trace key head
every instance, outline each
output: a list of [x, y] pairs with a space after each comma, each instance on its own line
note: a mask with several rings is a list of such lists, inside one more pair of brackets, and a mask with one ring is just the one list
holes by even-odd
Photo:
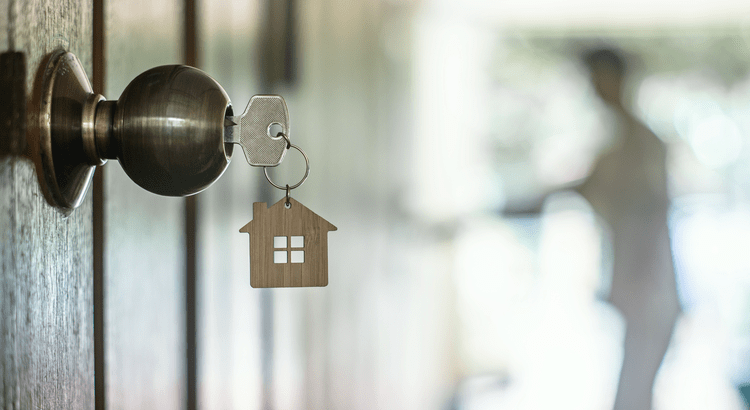
[[282, 97], [274, 95], [257, 95], [252, 97], [239, 122], [239, 143], [242, 147], [249, 164], [255, 166], [276, 166], [281, 163], [287, 150], [287, 141], [281, 136], [277, 136], [272, 130], [274, 124], [278, 124], [281, 128], [281, 132], [289, 136], [289, 116], [286, 104]]

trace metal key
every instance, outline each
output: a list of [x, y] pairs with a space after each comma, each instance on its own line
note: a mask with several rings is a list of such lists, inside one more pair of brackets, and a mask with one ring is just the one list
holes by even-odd
[[289, 117], [287, 107], [283, 98], [275, 95], [257, 95], [252, 97], [243, 114], [236, 116], [225, 116], [225, 142], [239, 144], [243, 149], [247, 162], [252, 166], [274, 167], [281, 163], [288, 149], [288, 144], [284, 137], [276, 133], [272, 135], [272, 125], [279, 124], [282, 133], [289, 138]]

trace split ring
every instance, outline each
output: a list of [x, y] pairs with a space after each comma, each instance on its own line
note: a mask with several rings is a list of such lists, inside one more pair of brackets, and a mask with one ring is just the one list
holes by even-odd
[[293, 148], [299, 151], [303, 156], [305, 160], [306, 166], [305, 174], [301, 180], [296, 184], [291, 186], [287, 185], [284, 186], [278, 185], [271, 180], [269, 176], [267, 171], [267, 167], [263, 166], [265, 176], [269, 183], [276, 188], [282, 190], [289, 190], [294, 189], [300, 186], [304, 183], [308, 176], [310, 171], [309, 160], [306, 154], [296, 145], [292, 144], [288, 142], [289, 147]]

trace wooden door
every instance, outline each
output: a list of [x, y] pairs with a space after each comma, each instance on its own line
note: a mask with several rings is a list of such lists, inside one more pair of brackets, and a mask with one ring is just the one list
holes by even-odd
[[64, 48], [76, 54], [88, 74], [92, 76], [92, 0], [73, 1], [61, 0], [0, 0], [0, 52], [2, 56], [2, 88], [19, 90], [13, 101], [4, 92], [1, 108], [5, 120], [9, 111], [14, 120], [1, 123], [0, 189], [0, 408], [9, 409], [65, 408], [86, 409], [94, 407], [94, 368], [92, 226], [92, 199], [89, 194], [77, 211], [66, 217], [46, 202], [42, 193], [34, 164], [25, 154], [24, 111], [31, 115], [31, 103], [28, 110], [19, 110], [34, 99], [34, 87], [43, 59], [56, 48]]
[[161, 64], [185, 63], [185, 0], [131, 1], [0, 0], [0, 120], [0, 322], [0, 408], [141, 409], [195, 408], [195, 393], [190, 391], [188, 369], [191, 362], [187, 308], [195, 302], [185, 294], [187, 265], [185, 198], [162, 198], [140, 189], [126, 177], [116, 160], [98, 169], [94, 189], [88, 193], [82, 205], [67, 217], [45, 201], [24, 130], [35, 114], [34, 95], [45, 57], [54, 50], [63, 48], [78, 56], [97, 92], [116, 100], [124, 87], [140, 72]]
[[[258, 25], [258, 4], [227, 0], [202, 3], [198, 14], [195, 0], [82, 0], [0, 0], [0, 127], [0, 408], [141, 409], [195, 409], [199, 400], [204, 408], [258, 408], [270, 402], [273, 331], [271, 293], [252, 292], [248, 284], [246, 244], [236, 230], [252, 216], [247, 204], [269, 195], [261, 195], [242, 156], [213, 191], [192, 199], [159, 197], [136, 186], [113, 160], [96, 170], [94, 185], [79, 208], [67, 217], [46, 202], [27, 145], [25, 127], [34, 113], [35, 79], [41, 74], [44, 58], [54, 50], [63, 48], [79, 57], [96, 92], [116, 100], [127, 84], [140, 73], [157, 65], [185, 63], [205, 68], [225, 86], [241, 109], [251, 96], [262, 91], [256, 79], [248, 74], [259, 54], [254, 44], [257, 30], [247, 28], [249, 18]], [[234, 10], [230, 32], [226, 23], [226, 10]], [[202, 64], [197, 57], [199, 47], [206, 52]], [[202, 29], [206, 35], [200, 42], [197, 33]]]

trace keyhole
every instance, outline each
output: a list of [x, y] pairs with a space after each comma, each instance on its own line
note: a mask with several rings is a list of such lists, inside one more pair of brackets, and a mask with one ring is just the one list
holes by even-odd
[[277, 140], [283, 137], [277, 135], [281, 132], [285, 132], [281, 124], [275, 122], [270, 124], [269, 125], [267, 130], [268, 136], [272, 139]]

